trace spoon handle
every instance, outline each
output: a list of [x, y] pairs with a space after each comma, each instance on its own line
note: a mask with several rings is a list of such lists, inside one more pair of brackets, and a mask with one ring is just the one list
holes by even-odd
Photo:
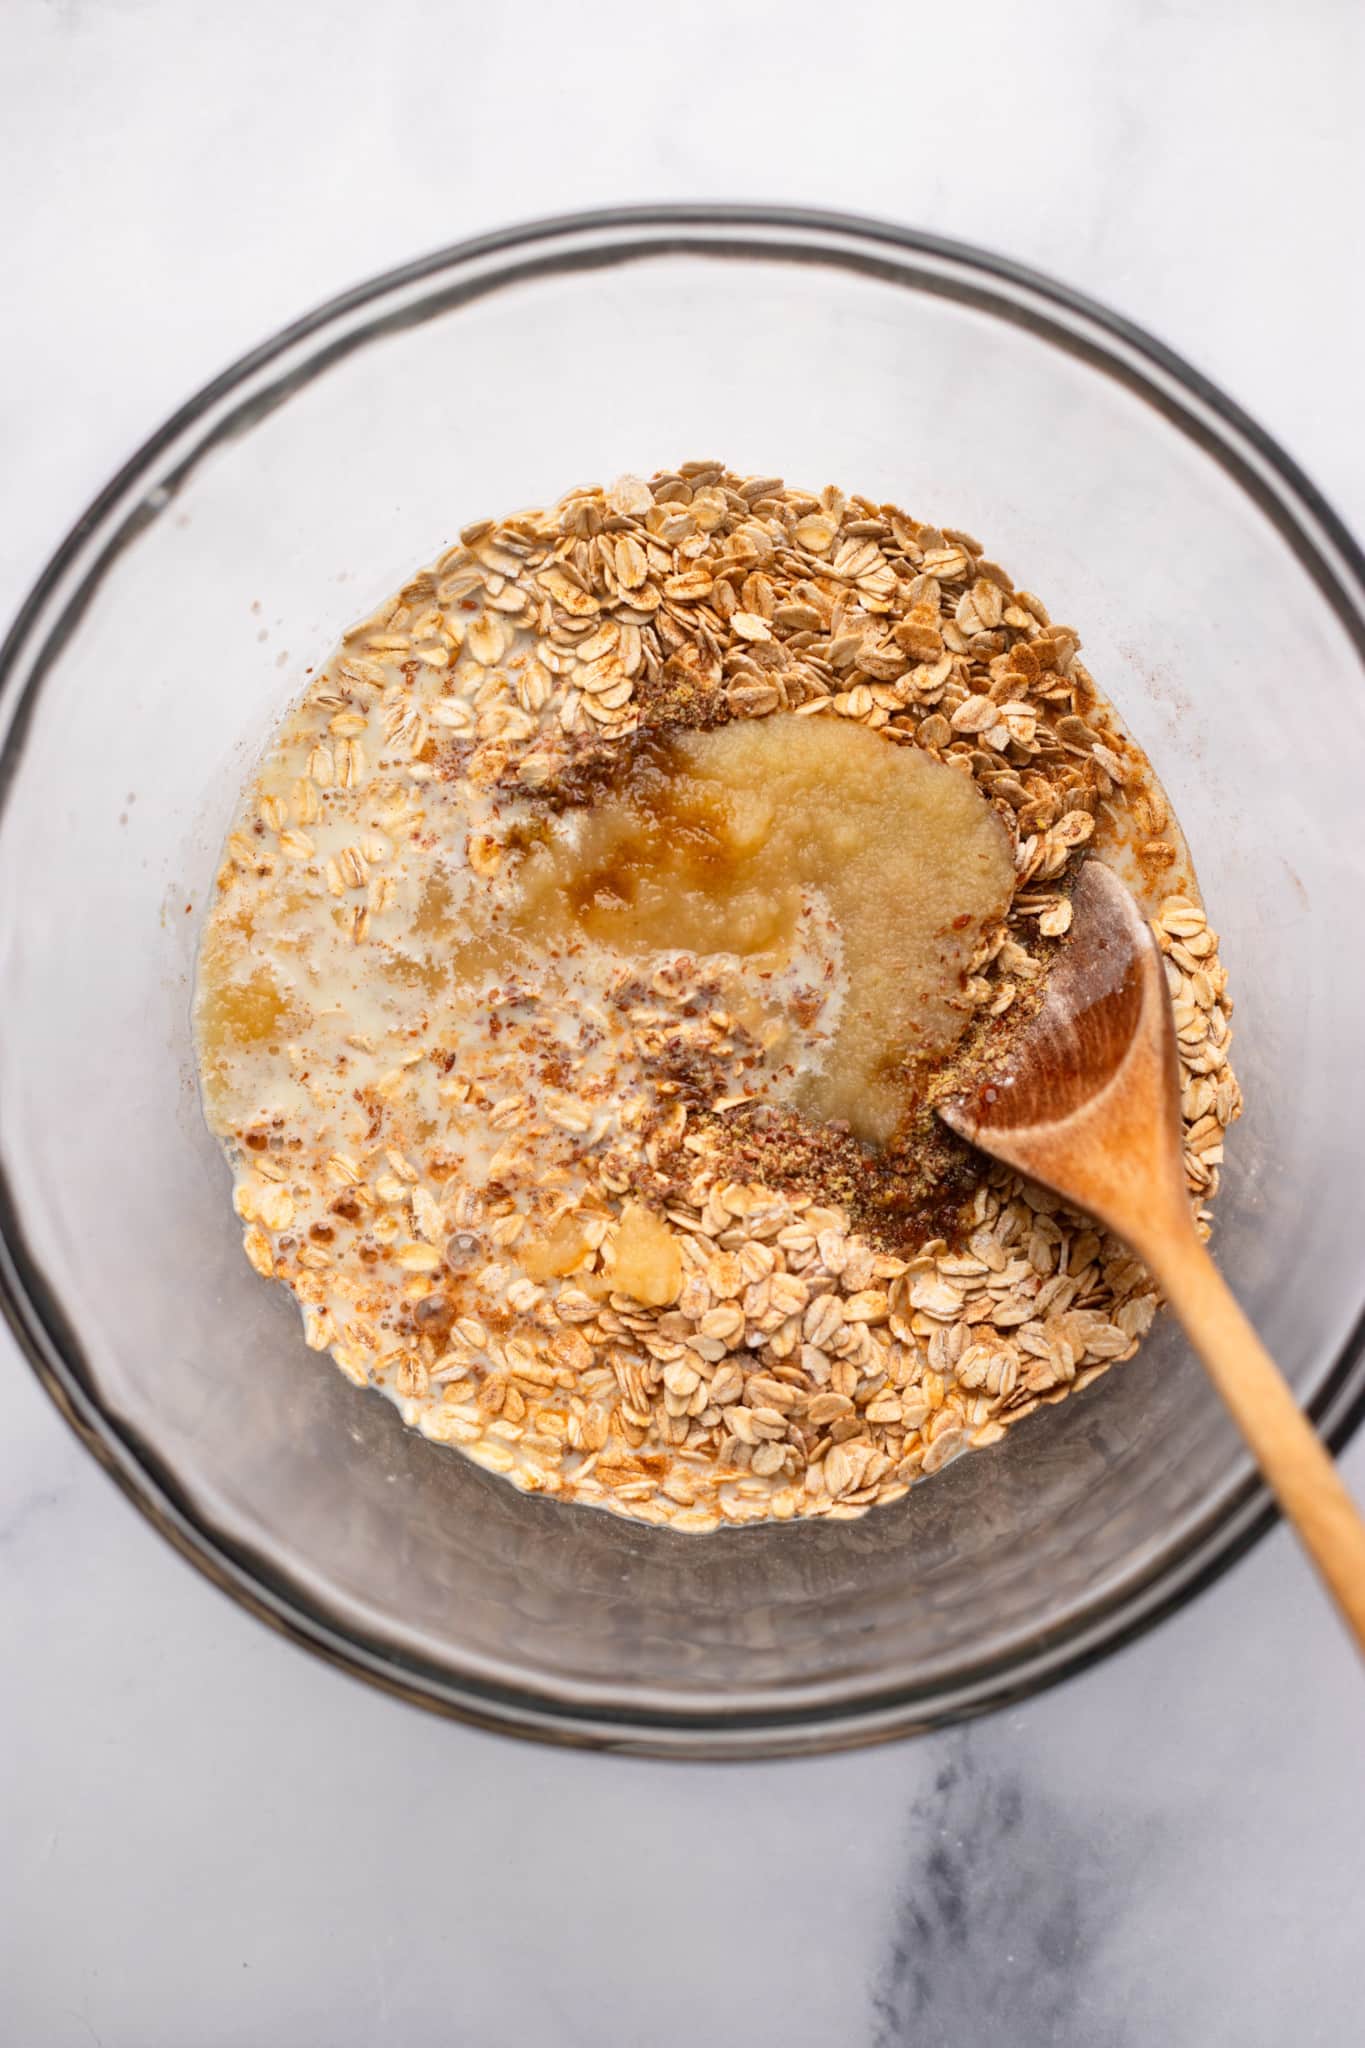
[[1361, 1650], [1365, 1652], [1365, 1522], [1331, 1458], [1297, 1404], [1295, 1397], [1191, 1227], [1167, 1238], [1152, 1265], [1194, 1347], [1243, 1434], [1286, 1517], [1292, 1523]]

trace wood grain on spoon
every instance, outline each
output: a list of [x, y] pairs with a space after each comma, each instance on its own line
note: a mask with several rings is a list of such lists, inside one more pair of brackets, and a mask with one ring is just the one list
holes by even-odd
[[1197, 1237], [1184, 1175], [1178, 1058], [1163, 961], [1152, 934], [1126, 887], [1094, 859], [1085, 864], [1074, 892], [1071, 937], [1052, 967], [1041, 1008], [1017, 1032], [1002, 1063], [968, 1090], [939, 1104], [941, 1117], [964, 1138], [1089, 1213], [1132, 1247], [1156, 1277], [1358, 1642], [1365, 1651], [1365, 1526], [1333, 1463]]

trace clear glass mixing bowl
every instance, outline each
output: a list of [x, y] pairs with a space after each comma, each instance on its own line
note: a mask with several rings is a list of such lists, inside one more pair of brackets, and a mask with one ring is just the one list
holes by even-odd
[[631, 1749], [714, 1755], [828, 1747], [925, 1726], [1021, 1695], [1113, 1647], [1207, 1583], [1270, 1523], [1267, 1497], [1175, 1327], [1162, 1322], [1135, 1361], [868, 1519], [683, 1536], [532, 1499], [402, 1428], [394, 1410], [303, 1347], [293, 1301], [256, 1278], [243, 1259], [224, 1165], [199, 1116], [188, 1031], [192, 948], [223, 831], [257, 748], [336, 634], [477, 515], [550, 499], [571, 484], [706, 456], [817, 487], [831, 480], [972, 531], [1084, 639], [1089, 663], [1162, 773], [1190, 839], [1237, 999], [1235, 1053], [1249, 1108], [1231, 1139], [1216, 1242], [1226, 1272], [1329, 1441], [1339, 1445], [1360, 1414], [1363, 1274], [1353, 1185], [1365, 1143], [1365, 1094], [1354, 1049], [1365, 1007], [1365, 844], [1352, 828], [1365, 766], [1365, 563], [1329, 510], [1278, 449], [1185, 363], [1103, 310], [997, 259], [885, 225], [771, 211], [686, 208], [542, 223], [470, 243], [367, 285], [306, 318], [224, 374], [166, 424], [103, 493], [53, 559], [5, 645], [0, 703], [0, 1272], [7, 1315], [46, 1385], [91, 1449], [170, 1539], [232, 1595], [313, 1649], [411, 1699], [506, 1729]]

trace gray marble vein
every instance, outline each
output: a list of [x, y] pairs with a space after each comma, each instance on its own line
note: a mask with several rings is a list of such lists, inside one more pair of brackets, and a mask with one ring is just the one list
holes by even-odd
[[[1103, 1864], [1095, 1842], [1070, 1819], [1047, 1785], [990, 1767], [966, 1734], [942, 1738], [932, 1782], [912, 1803], [906, 1833], [906, 1872], [897, 1902], [895, 1927], [876, 1990], [874, 2048], [972, 2038], [981, 2048], [1072, 2034], [1090, 2003], [1087, 2038], [1106, 2048], [1121, 2048], [1130, 2037], [1117, 2019], [1096, 2023], [1107, 2002], [1096, 1998], [1095, 1967], [1102, 1934], [1115, 1909], [1103, 1890]], [[1142, 1880], [1142, 1859], [1135, 1859], [1134, 1881]]]

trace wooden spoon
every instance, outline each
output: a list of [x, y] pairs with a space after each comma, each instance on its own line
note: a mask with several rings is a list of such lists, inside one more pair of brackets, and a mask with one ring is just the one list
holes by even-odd
[[1136, 1251], [1161, 1286], [1361, 1648], [1365, 1651], [1365, 1524], [1332, 1461], [1196, 1235], [1184, 1173], [1176, 1040], [1162, 958], [1156, 940], [1127, 889], [1109, 869], [1092, 858], [1084, 865], [1073, 894], [1072, 937], [1054, 962], [1039, 1012], [1020, 1028], [999, 1070], [938, 1106], [942, 1118], [965, 1139], [1089, 1213]]

